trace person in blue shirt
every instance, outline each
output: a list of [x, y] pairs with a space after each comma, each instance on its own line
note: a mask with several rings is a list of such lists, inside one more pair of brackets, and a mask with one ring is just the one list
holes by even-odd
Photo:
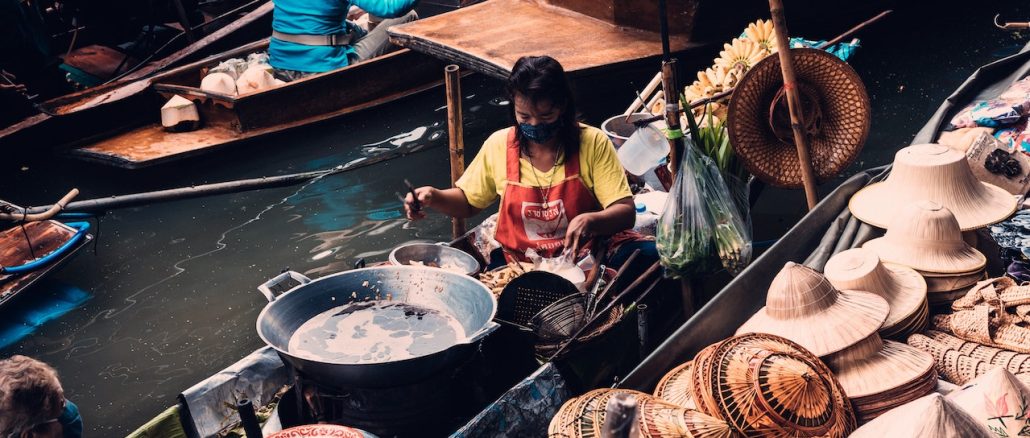
[[[275, 70], [275, 76], [287, 82], [312, 74], [330, 71], [386, 53], [391, 47], [387, 33], [389, 27], [415, 20], [417, 16], [413, 10], [419, 0], [273, 0], [274, 6], [272, 27], [273, 33], [269, 47], [269, 63]], [[347, 19], [352, 5], [373, 16], [386, 19], [369, 31]]]
[[76, 405], [64, 397], [63, 389], [53, 368], [43, 362], [24, 356], [16, 355], [0, 361], [0, 437], [9, 438], [82, 438], [83, 422]]

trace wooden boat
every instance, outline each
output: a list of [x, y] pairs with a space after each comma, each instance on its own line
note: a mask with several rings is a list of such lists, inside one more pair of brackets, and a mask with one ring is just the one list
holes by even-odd
[[[51, 253], [69, 241], [79, 231], [60, 222], [49, 220], [45, 220], [0, 230], [0, 267], [21, 265], [32, 261], [38, 257]], [[16, 274], [5, 274], [0, 271], [0, 309], [10, 303], [32, 285], [57, 268], [92, 239], [92, 235], [86, 233], [69, 247], [65, 252], [59, 255], [51, 262], [39, 268], [26, 273]], [[1, 200], [0, 205], [8, 205]]]
[[271, 1], [255, 1], [242, 6], [241, 12], [246, 12], [243, 16], [209, 33], [196, 41], [165, 57], [146, 65], [122, 78], [110, 83], [54, 98], [41, 103], [42, 112], [0, 130], [0, 152], [10, 147], [30, 145], [34, 147], [59, 145], [115, 128], [140, 116], [139, 108], [149, 102], [145, 94], [151, 83], [151, 77], [159, 72], [213, 55], [267, 36], [270, 32], [273, 5]]
[[[266, 50], [268, 43], [266, 39], [163, 73], [151, 79], [150, 92], [152, 105], [139, 109], [148, 120], [124, 132], [87, 140], [68, 152], [75, 157], [120, 167], [134, 169], [179, 159], [268, 134], [332, 118], [385, 103], [434, 87], [443, 81], [444, 62], [410, 50], [401, 50], [336, 70], [315, 75], [269, 89], [233, 96], [203, 91], [198, 85], [207, 70], [224, 60]], [[196, 102], [204, 126], [195, 131], [175, 133], [164, 131], [159, 122], [159, 103], [175, 95], [179, 95]]]

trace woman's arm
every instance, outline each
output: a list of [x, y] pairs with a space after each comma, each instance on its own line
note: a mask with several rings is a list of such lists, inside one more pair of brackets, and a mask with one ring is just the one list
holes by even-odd
[[635, 212], [632, 197], [627, 197], [614, 202], [602, 211], [580, 214], [570, 221], [565, 238], [565, 247], [578, 250], [581, 244], [596, 236], [608, 236], [633, 227], [635, 220]]
[[406, 14], [414, 8], [417, 4], [419, 0], [351, 0], [350, 4], [357, 6], [372, 15], [383, 18], [397, 18]]
[[408, 193], [405, 198], [405, 209], [408, 219], [417, 220], [425, 217], [425, 208], [431, 208], [448, 216], [459, 218], [467, 218], [476, 215], [482, 210], [471, 205], [462, 189], [458, 188], [439, 189], [429, 186], [425, 186], [414, 189], [423, 210], [416, 212], [412, 209], [414, 205], [412, 194]]

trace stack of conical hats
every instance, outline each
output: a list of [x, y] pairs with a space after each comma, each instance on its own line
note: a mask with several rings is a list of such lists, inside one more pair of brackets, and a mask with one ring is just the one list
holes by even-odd
[[548, 437], [578, 438], [599, 437], [604, 426], [608, 401], [620, 393], [632, 395], [637, 403], [637, 428], [638, 436], [648, 438], [729, 438], [735, 436], [733, 430], [726, 422], [694, 410], [668, 403], [641, 392], [621, 389], [597, 389], [569, 400], [562, 406], [552, 419], [548, 428]]
[[901, 208], [888, 227], [885, 236], [866, 242], [863, 247], [876, 253], [882, 261], [907, 266], [917, 270], [924, 278], [927, 284], [927, 298], [931, 306], [946, 305], [965, 294], [969, 287], [985, 277], [986, 257], [963, 239], [959, 223], [949, 209], [933, 201], [921, 200]]
[[802, 265], [788, 262], [772, 281], [767, 296], [767, 304], [737, 330], [737, 334], [750, 333], [767, 333], [783, 337], [795, 342], [814, 354], [821, 357], [840, 351], [865, 339], [870, 335], [877, 332], [887, 317], [890, 309], [884, 298], [872, 292], [849, 290], [838, 290], [823, 275]]
[[966, 384], [960, 391], [949, 394], [948, 398], [986, 428], [998, 436], [1009, 437], [1026, 436], [1030, 430], [1030, 388], [1015, 378], [1012, 373], [1000, 368], [996, 368]]
[[691, 372], [690, 397], [701, 412], [725, 421], [737, 432], [745, 436], [790, 437], [842, 437], [854, 430], [856, 423], [851, 404], [833, 373], [815, 356], [800, 346], [784, 338], [762, 333], [750, 333], [728, 339], [703, 350], [695, 357]]
[[854, 432], [850, 437], [855, 438], [914, 437], [927, 438], [989, 438], [993, 435], [975, 419], [955, 404], [939, 394], [934, 393], [894, 409], [866, 424]]
[[836, 254], [828, 261], [824, 269], [824, 274], [833, 286], [840, 290], [856, 290], [873, 292], [884, 298], [890, 306], [889, 314], [879, 330], [880, 337], [884, 338], [904, 340], [908, 335], [924, 330], [928, 321], [927, 286], [922, 276], [913, 269], [901, 265], [882, 263], [877, 255], [869, 249], [856, 248]]
[[874, 334], [850, 348], [826, 357], [826, 363], [834, 372], [852, 403], [856, 412], [859, 422], [866, 422], [889, 410], [927, 395], [935, 389], [938, 378], [933, 357], [928, 353], [908, 345], [892, 341], [882, 341], [878, 334]]
[[1017, 208], [1016, 198], [1002, 188], [978, 181], [972, 172], [964, 155], [945, 146], [934, 144], [907, 146], [896, 153], [891, 172], [885, 181], [867, 186], [854, 195], [849, 202], [850, 211], [863, 222], [882, 228], [889, 228], [893, 223], [892, 218], [904, 207], [923, 200], [932, 201], [948, 209], [955, 217], [962, 230], [973, 230], [1000, 222], [1012, 214]]

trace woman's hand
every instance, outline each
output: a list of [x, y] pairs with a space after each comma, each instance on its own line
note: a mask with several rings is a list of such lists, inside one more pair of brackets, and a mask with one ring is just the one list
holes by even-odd
[[564, 246], [566, 249], [570, 248], [574, 251], [578, 251], [581, 245], [587, 242], [591, 238], [597, 235], [596, 226], [596, 213], [583, 213], [573, 218], [568, 225], [565, 236]]
[[405, 196], [404, 206], [406, 215], [409, 220], [419, 220], [426, 217], [425, 209], [431, 206], [437, 190], [436, 188], [429, 186], [425, 186], [414, 189], [420, 204], [418, 209], [415, 208], [414, 198], [410, 192]]

